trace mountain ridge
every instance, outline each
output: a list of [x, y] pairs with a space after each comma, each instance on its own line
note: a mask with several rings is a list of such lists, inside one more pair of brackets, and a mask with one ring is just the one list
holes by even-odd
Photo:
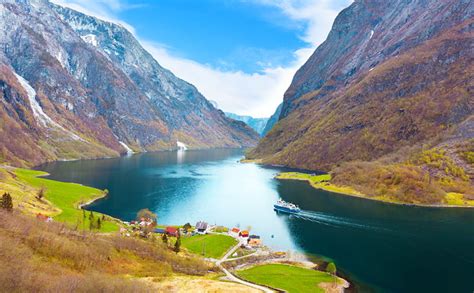
[[[11, 127], [2, 127], [0, 150], [0, 160], [18, 165], [35, 165], [49, 160], [105, 157], [116, 156], [128, 152], [126, 146], [134, 151], [155, 151], [175, 148], [177, 139], [192, 148], [229, 147], [248, 147], [256, 143], [259, 136], [243, 123], [227, 118], [222, 111], [216, 109], [190, 84], [176, 77], [169, 71], [161, 67], [158, 63], [125, 28], [42, 0], [17, 1], [6, 0], [0, 3], [1, 26], [0, 75], [2, 102], [0, 113], [3, 124]], [[42, 124], [34, 114], [33, 106], [44, 113], [48, 123]], [[32, 88], [36, 94], [33, 98], [29, 94]]]

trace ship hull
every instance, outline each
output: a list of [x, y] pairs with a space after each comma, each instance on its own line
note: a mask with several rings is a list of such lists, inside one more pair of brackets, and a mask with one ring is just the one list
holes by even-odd
[[297, 214], [301, 211], [298, 210], [295, 210], [280, 206], [276, 205], [274, 205], [274, 209], [275, 211], [289, 214]]

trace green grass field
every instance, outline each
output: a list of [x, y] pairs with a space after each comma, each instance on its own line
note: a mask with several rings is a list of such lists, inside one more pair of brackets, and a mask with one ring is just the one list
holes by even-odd
[[[78, 207], [80, 203], [85, 203], [93, 199], [99, 198], [103, 195], [103, 191], [95, 188], [89, 187], [74, 183], [68, 183], [51, 180], [37, 176], [47, 175], [46, 173], [39, 171], [23, 169], [17, 168], [15, 172], [19, 179], [36, 188], [46, 187], [45, 198], [62, 211], [53, 218], [57, 221], [66, 223], [73, 227], [77, 225], [79, 229], [83, 227], [89, 229], [89, 212], [86, 212], [86, 217], [84, 219], [82, 210]], [[108, 232], [117, 231], [119, 225], [110, 219], [102, 222], [100, 232]], [[102, 216], [102, 214], [94, 213], [96, 220], [98, 216]]]
[[324, 289], [320, 288], [317, 284], [335, 282], [335, 277], [324, 272], [283, 264], [268, 264], [266, 265], [255, 266], [235, 273], [241, 278], [261, 285], [266, 285], [277, 289], [281, 289], [290, 292], [324, 292]]
[[213, 258], [217, 259], [222, 257], [230, 248], [237, 244], [237, 240], [232, 237], [226, 235], [214, 234], [209, 234], [205, 235], [197, 235], [189, 237], [182, 237], [181, 240], [182, 247], [186, 248], [189, 251], [196, 254], [203, 255], [204, 257]]
[[283, 172], [278, 174], [276, 178], [279, 179], [284, 179], [303, 180], [307, 180], [312, 182], [313, 183], [319, 183], [323, 181], [330, 181], [331, 179], [331, 174], [313, 175], [305, 173], [295, 172]]

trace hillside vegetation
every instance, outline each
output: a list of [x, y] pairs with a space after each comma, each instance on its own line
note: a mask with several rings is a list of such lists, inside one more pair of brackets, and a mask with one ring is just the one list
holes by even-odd
[[143, 292], [152, 290], [153, 283], [137, 279], [146, 277], [152, 280], [159, 280], [177, 273], [182, 274], [201, 276], [207, 273], [208, 265], [201, 260], [188, 256], [177, 255], [164, 246], [160, 240], [154, 242], [111, 235], [106, 236], [95, 233], [81, 232], [75, 231], [60, 223], [44, 223], [15, 211], [9, 212], [0, 209], [0, 282], [3, 291], [10, 292]]

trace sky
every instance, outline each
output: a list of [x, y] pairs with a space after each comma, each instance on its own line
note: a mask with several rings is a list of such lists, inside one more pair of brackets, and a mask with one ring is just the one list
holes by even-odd
[[256, 117], [270, 117], [283, 99], [283, 94], [289, 86], [296, 71], [325, 39], [337, 14], [343, 9], [351, 4], [352, 0], [134, 0], [50, 0], [54, 3], [69, 7], [93, 16], [120, 24], [129, 29], [162, 66], [170, 70], [177, 76], [193, 84], [209, 100], [215, 101], [220, 109], [229, 112]]

